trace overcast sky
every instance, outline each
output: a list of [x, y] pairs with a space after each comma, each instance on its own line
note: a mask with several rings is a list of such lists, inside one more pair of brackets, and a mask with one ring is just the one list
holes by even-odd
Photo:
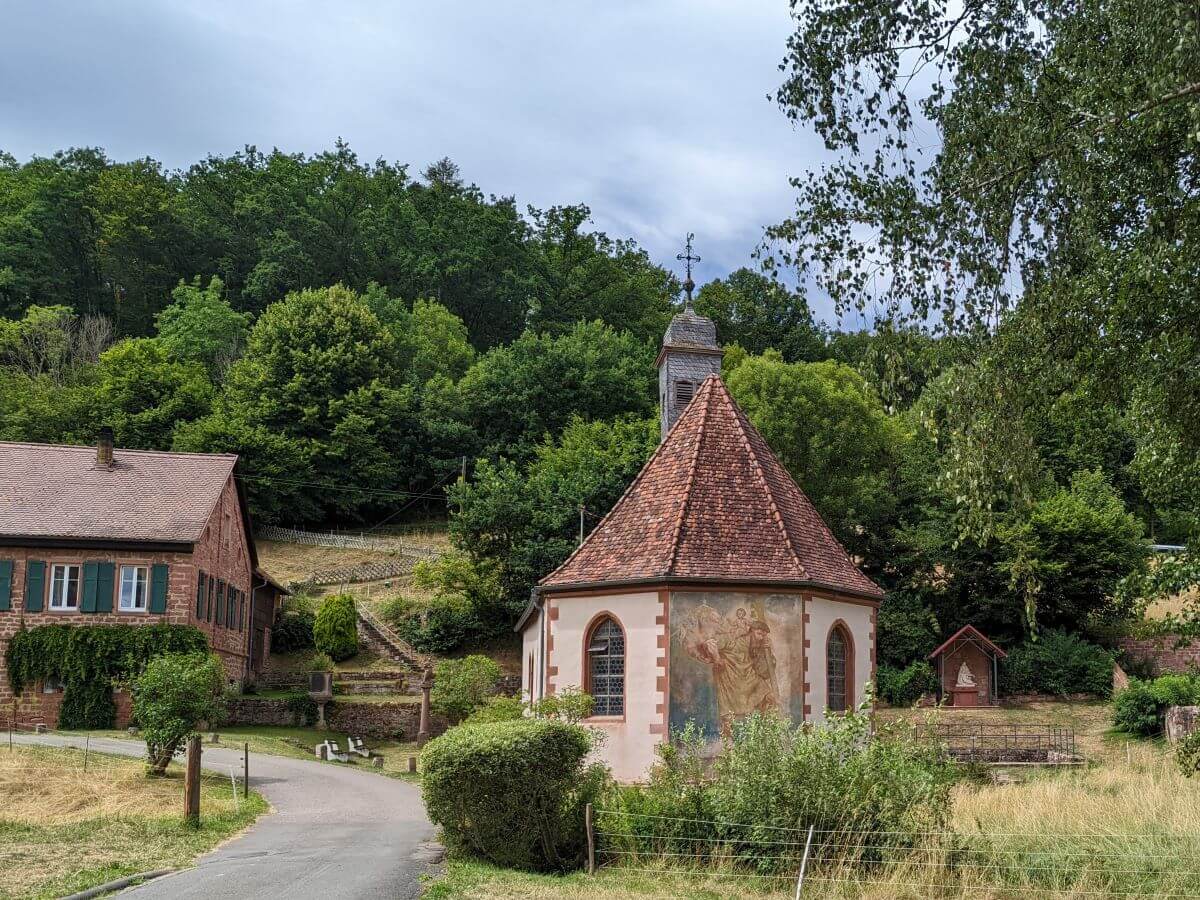
[[[209, 153], [229, 154], [245, 144], [314, 153], [343, 136], [362, 158], [409, 162], [414, 172], [445, 155], [487, 193], [514, 195], [521, 206], [585, 202], [601, 230], [640, 242], [658, 263], [673, 265], [687, 230], [696, 231], [701, 282], [748, 263], [765, 226], [788, 216], [795, 196], [786, 179], [822, 161], [821, 143], [810, 133], [793, 127], [766, 96], [775, 90], [790, 25], [787, 0], [475, 0], [276, 2], [249, 0], [58, 2], [51, 0], [6, 0], [0, 32], [0, 147], [22, 159], [71, 146], [100, 145], [116, 160], [150, 155], [171, 167], [183, 167]], [[812, 297], [817, 314], [828, 319], [827, 305]]]

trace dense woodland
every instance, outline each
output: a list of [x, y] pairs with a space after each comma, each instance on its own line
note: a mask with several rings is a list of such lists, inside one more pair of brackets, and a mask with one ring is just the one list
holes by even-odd
[[[1149, 542], [1189, 544], [1200, 529], [1200, 139], [1198, 26], [1175, 5], [969, 5], [952, 18], [928, 4], [899, 4], [880, 17], [853, 4], [799, 3], [777, 100], [783, 113], [817, 129], [835, 162], [796, 180], [796, 215], [770, 229], [756, 260], [698, 290], [697, 308], [717, 322], [730, 389], [863, 568], [890, 592], [880, 617], [880, 660], [898, 671], [966, 621], [1011, 647], [1048, 634], [1056, 641], [1109, 641], [1137, 615], [1139, 599], [1196, 582], [1192, 557], [1151, 568]], [[0, 155], [0, 439], [87, 443], [101, 424], [113, 425], [119, 446], [236, 453], [257, 522], [378, 526], [418, 513], [447, 515], [458, 551], [420, 572], [433, 601], [396, 601], [415, 641], [440, 650], [510, 626], [536, 581], [569, 552], [611, 505], [656, 445], [654, 351], [678, 302], [678, 279], [631, 242], [592, 230], [584, 205], [521, 210], [514, 198], [486, 196], [445, 159], [414, 175], [402, 163], [363, 163], [342, 143], [314, 157], [248, 149], [172, 172], [150, 159], [119, 163], [90, 148], [22, 162]], [[878, 323], [867, 332], [815, 321], [805, 296], [776, 275], [786, 270], [831, 295], [840, 314], [867, 310]], [[924, 127], [941, 133], [942, 152], [918, 153], [912, 135]], [[921, 99], [905, 94], [917, 69], [938, 74]]]

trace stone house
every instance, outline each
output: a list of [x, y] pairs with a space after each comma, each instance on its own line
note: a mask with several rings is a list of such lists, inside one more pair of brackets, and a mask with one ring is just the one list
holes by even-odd
[[719, 375], [721, 356], [712, 322], [696, 314], [689, 305], [668, 328], [659, 360], [663, 440], [619, 501], [564, 564], [541, 580], [517, 626], [523, 642], [523, 694], [535, 700], [573, 686], [595, 697], [594, 715], [584, 723], [607, 734], [599, 752], [620, 780], [639, 780], [654, 762], [656, 746], [693, 721], [714, 746], [744, 717], [754, 711], [779, 713], [794, 722], [817, 722], [862, 703], [875, 674], [875, 622], [883, 591], [859, 570], [734, 400]]
[[[260, 672], [269, 654], [271, 621], [284, 590], [258, 568], [245, 499], [234, 477], [236, 456], [113, 449], [111, 431], [103, 428], [97, 447], [0, 442], [0, 707], [18, 721], [56, 722], [61, 686], [41, 683], [13, 697], [4, 663], [6, 644], [18, 630], [54, 623], [77, 625], [139, 625], [165, 623], [194, 625], [205, 633], [232, 681]], [[117, 697], [119, 720], [128, 715], [127, 698]]]

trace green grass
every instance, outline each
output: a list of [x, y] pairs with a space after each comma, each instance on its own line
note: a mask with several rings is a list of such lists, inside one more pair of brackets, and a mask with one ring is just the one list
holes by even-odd
[[89, 753], [87, 770], [83, 771], [83, 751], [37, 747], [18, 747], [0, 754], [0, 898], [59, 897], [145, 870], [187, 867], [199, 856], [246, 828], [269, 807], [257, 792], [235, 799], [228, 777], [208, 773], [202, 779], [200, 824], [196, 828], [182, 821], [183, 768], [173, 763], [166, 778], [148, 777], [143, 761]]
[[[336, 741], [343, 751], [348, 745], [349, 734], [302, 727], [253, 726], [232, 726], [218, 730], [220, 745], [209, 744], [209, 733], [204, 734], [205, 747], [219, 746], [239, 751], [248, 742], [250, 752], [301, 759], [315, 760], [315, 746], [326, 740]], [[413, 778], [407, 771], [408, 757], [418, 752], [415, 743], [386, 739], [364, 738], [367, 747], [384, 758], [383, 770], [374, 769], [367, 760], [354, 756], [349, 763], [326, 761], [330, 765], [352, 766], [406, 780]], [[69, 733], [135, 740], [125, 731], [82, 731]]]

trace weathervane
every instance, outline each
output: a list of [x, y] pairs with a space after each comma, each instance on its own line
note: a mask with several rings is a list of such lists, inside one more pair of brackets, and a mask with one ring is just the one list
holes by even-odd
[[700, 257], [693, 254], [692, 242], [694, 238], [694, 233], [689, 232], [686, 239], [685, 252], [675, 256], [677, 260], [685, 261], [686, 265], [686, 279], [683, 285], [686, 295], [686, 309], [692, 308], [692, 292], [695, 286], [692, 277], [692, 263], [701, 261]]

